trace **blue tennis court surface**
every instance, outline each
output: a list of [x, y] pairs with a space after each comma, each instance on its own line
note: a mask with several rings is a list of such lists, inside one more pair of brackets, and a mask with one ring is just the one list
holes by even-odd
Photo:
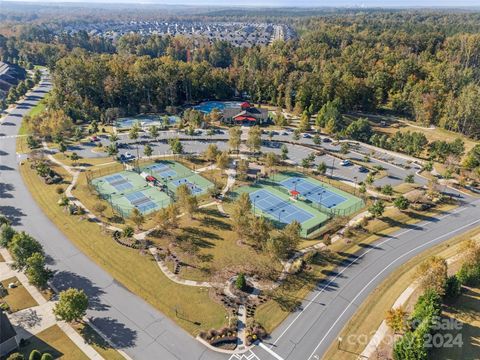
[[177, 179], [172, 181], [172, 184], [176, 187], [177, 187], [184, 184], [185, 185], [187, 185], [193, 195], [195, 195], [202, 192], [204, 190], [203, 189], [192, 183], [185, 178], [180, 178], [182, 179]]
[[156, 204], [141, 191], [137, 191], [126, 195], [125, 196], [130, 202], [133, 206], [137, 207], [142, 213], [146, 213], [157, 208], [157, 204]]
[[177, 173], [167, 165], [163, 164], [155, 164], [145, 169], [153, 172], [157, 175], [165, 179], [174, 177], [178, 174]]
[[250, 199], [254, 207], [261, 209], [265, 213], [269, 214], [281, 223], [289, 223], [296, 221], [302, 223], [314, 217], [312, 214], [286, 201], [264, 189], [261, 189], [249, 194]]
[[106, 181], [118, 191], [122, 191], [127, 190], [133, 188], [133, 185], [126, 179], [122, 176], [118, 174], [116, 174], [105, 178]]
[[324, 187], [323, 186], [312, 183], [305, 179], [297, 177], [291, 177], [280, 182], [281, 185], [289, 190], [289, 191], [294, 190], [298, 191], [302, 196], [309, 200], [313, 202], [321, 205], [327, 208], [331, 208], [337, 206], [347, 200], [347, 199]]

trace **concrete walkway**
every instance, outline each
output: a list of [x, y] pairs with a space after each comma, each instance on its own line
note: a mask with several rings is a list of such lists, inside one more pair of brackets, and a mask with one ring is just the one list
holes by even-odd
[[55, 305], [54, 301], [47, 301], [43, 296], [38, 289], [29, 283], [27, 277], [21, 272], [14, 270], [9, 266], [13, 261], [9, 253], [6, 249], [0, 248], [0, 255], [5, 259], [5, 263], [0, 263], [0, 280], [13, 277], [17, 278], [32, 297], [39, 305], [34, 307], [22, 310], [8, 316], [17, 331], [17, 339], [19, 342], [21, 338], [27, 339], [54, 325], [58, 325], [62, 330], [88, 358], [93, 359], [104, 359], [95, 349], [85, 342], [82, 336], [75, 331], [68, 323], [56, 319], [53, 313], [53, 309]]
[[[379, 327], [365, 348], [362, 352], [359, 358], [364, 359], [368, 359], [373, 356], [378, 347], [382, 342], [389, 331], [389, 328], [385, 320], [383, 320]], [[397, 309], [405, 306], [412, 295], [419, 286], [416, 282], [404, 290], [401, 294], [396, 300], [391, 309]], [[446, 260], [448, 265], [452, 264], [461, 258], [463, 254], [458, 254]]]

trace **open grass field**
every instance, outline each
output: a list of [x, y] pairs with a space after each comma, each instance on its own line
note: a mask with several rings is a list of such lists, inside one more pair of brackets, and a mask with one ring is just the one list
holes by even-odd
[[83, 323], [73, 324], [74, 329], [84, 338], [87, 343], [91, 346], [106, 360], [124, 360], [124, 358], [117, 350], [113, 348], [94, 330], [88, 325]]
[[74, 360], [88, 360], [88, 358], [67, 336], [57, 325], [53, 325], [34, 336], [29, 339], [26, 346], [21, 348], [19, 350], [24, 356], [26, 360], [32, 350], [36, 349], [42, 353], [50, 353], [55, 359]]
[[[237, 237], [232, 228], [231, 221], [222, 214], [215, 208], [204, 208], [191, 219], [185, 217], [179, 218], [179, 228], [172, 231], [169, 237], [165, 236], [157, 237], [153, 236], [149, 239], [165, 249], [171, 241], [171, 237], [176, 237], [175, 247], [170, 247], [178, 258], [187, 265], [182, 267], [178, 275], [185, 279], [203, 281], [216, 280], [216, 275], [225, 279], [236, 274], [241, 269], [246, 272], [254, 271], [271, 262], [271, 258], [265, 253], [257, 252], [250, 246], [237, 244]], [[167, 263], [173, 272], [173, 262]], [[282, 269], [279, 262], [276, 270]], [[197, 256], [192, 256], [194, 252]]]
[[[6, 297], [0, 298], [0, 301], [5, 302], [9, 305], [11, 311], [14, 312], [28, 308], [33, 307], [38, 305], [38, 304], [18, 280], [15, 276], [4, 280], [1, 282], [7, 293]], [[8, 284], [14, 283], [18, 286], [14, 288], [8, 288]]]
[[[386, 313], [405, 289], [412, 284], [412, 280], [417, 266], [426, 259], [431, 256], [436, 255], [448, 258], [456, 255], [460, 251], [462, 242], [480, 234], [480, 230], [478, 228], [467, 233], [449, 240], [421, 254], [400, 267], [395, 271], [378, 287], [369, 296], [362, 305], [358, 308], [356, 313], [343, 329], [339, 336], [346, 339], [351, 335], [367, 335], [367, 343], [385, 318]], [[343, 343], [340, 351], [337, 347], [337, 344], [332, 344], [324, 357], [325, 359], [356, 360], [367, 344], [362, 341], [362, 343]], [[446, 359], [449, 357], [434, 357], [431, 359]], [[459, 359], [464, 357], [452, 357], [451, 359]], [[463, 359], [475, 359], [467, 357]]]
[[[201, 329], [218, 328], [225, 324], [225, 311], [223, 307], [213, 302], [209, 297], [207, 289], [183, 286], [175, 284], [165, 277], [150, 255], [142, 255], [139, 251], [123, 247], [114, 242], [108, 234], [103, 233], [98, 225], [74, 216], [67, 216], [59, 206], [53, 206], [57, 201], [59, 196], [55, 191], [56, 185], [49, 186], [44, 184], [42, 179], [26, 163], [20, 169], [23, 178], [33, 197], [46, 214], [66, 236], [71, 241], [83, 252], [132, 292], [141, 297], [165, 314], [176, 321], [179, 325], [192, 334], [197, 334]], [[176, 318], [174, 310], [175, 304], [185, 319]], [[60, 173], [62, 172], [58, 167], [54, 169]]]

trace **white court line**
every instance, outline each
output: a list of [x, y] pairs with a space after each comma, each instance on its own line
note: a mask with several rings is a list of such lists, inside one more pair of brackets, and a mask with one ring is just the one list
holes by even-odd
[[[367, 254], [372, 251], [376, 248], [370, 248], [364, 253], [360, 255], [355, 257], [352, 261], [332, 278], [327, 284], [322, 287], [319, 291], [307, 304], [298, 314], [292, 321], [285, 329], [270, 347], [271, 348], [281, 339], [290, 328], [298, 319], [303, 313], [325, 290], [328, 287], [349, 268], [360, 259], [367, 255]], [[374, 245], [380, 246], [415, 229], [412, 228], [401, 232], [395, 235], [395, 237], [389, 237], [377, 244]], [[440, 220], [447, 217], [464, 211], [469, 209], [465, 207], [444, 215], [438, 218]], [[469, 204], [472, 205], [480, 201], [479, 199]], [[417, 226], [429, 223], [427, 222], [417, 224]]]
[[283, 358], [268, 347], [261, 342], [260, 341], [259, 346], [266, 351], [271, 355], [277, 359], [278, 360], [284, 360]]
[[474, 221], [459, 228], [442, 235], [425, 243], [420, 245], [398, 257], [383, 269], [367, 283], [349, 303], [344, 310], [337, 319], [332, 325], [321, 340], [312, 353], [308, 358], [308, 359], [312, 358], [317, 350], [332, 330], [341, 319], [346, 312], [356, 300], [365, 290], [369, 285], [373, 282], [384, 272], [395, 263], [399, 260], [413, 252], [414, 252], [423, 247], [438, 240], [439, 239], [443, 238], [470, 226], [480, 222], [480, 219]]

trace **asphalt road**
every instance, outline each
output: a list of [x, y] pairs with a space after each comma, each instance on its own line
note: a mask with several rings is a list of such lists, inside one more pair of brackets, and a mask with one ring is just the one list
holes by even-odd
[[[229, 357], [208, 351], [174, 323], [137, 296], [129, 292], [73, 245], [42, 212], [31, 197], [18, 171], [20, 158], [15, 153], [15, 135], [18, 131], [21, 119], [38, 100], [50, 89], [46, 82], [0, 123], [0, 212], [8, 215], [17, 228], [28, 231], [44, 245], [46, 252], [51, 258], [51, 267], [57, 272], [52, 283], [60, 289], [71, 286], [83, 288], [92, 300], [92, 306], [88, 313], [93, 322], [106, 335], [135, 359], [224, 359]], [[403, 229], [368, 246], [355, 256], [346, 257], [334, 272], [303, 301], [300, 309], [291, 315], [273, 333], [265, 348], [259, 347], [235, 359], [320, 359], [330, 344], [335, 341], [340, 331], [371, 291], [397, 267], [428, 248], [479, 225], [480, 221], [479, 201], [468, 197], [460, 196], [463, 203], [461, 207], [436, 218], [427, 218], [417, 225], [405, 225]], [[402, 180], [405, 175], [405, 169], [391, 167]], [[192, 144], [192, 150], [196, 151], [203, 141]]]

